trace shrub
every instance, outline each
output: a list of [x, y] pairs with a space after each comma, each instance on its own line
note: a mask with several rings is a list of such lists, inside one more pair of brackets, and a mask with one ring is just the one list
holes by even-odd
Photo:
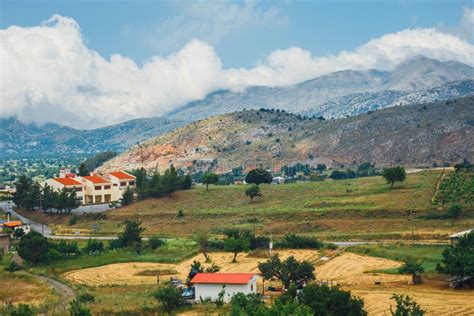
[[322, 316], [339, 315], [363, 316], [368, 314], [364, 309], [364, 303], [362, 299], [351, 295], [351, 292], [342, 290], [337, 287], [329, 287], [324, 285], [308, 284], [298, 296], [298, 301], [303, 304], [310, 307], [313, 311], [314, 315]]
[[95, 296], [93, 294], [89, 293], [82, 293], [84, 294], [80, 294], [78, 297], [79, 302], [84, 303], [88, 303], [95, 302]]
[[281, 248], [304, 249], [317, 249], [321, 248], [323, 244], [320, 241], [313, 237], [305, 236], [300, 236], [290, 233], [289, 233], [284, 236], [284, 238], [275, 244], [275, 248]]
[[96, 239], [94, 239], [90, 238], [87, 243], [85, 247], [82, 249], [83, 253], [89, 254], [94, 253], [100, 253], [104, 250], [104, 246], [103, 242]]
[[168, 313], [172, 312], [186, 305], [186, 302], [182, 295], [181, 291], [177, 288], [168, 283], [167, 283], [156, 291], [153, 295], [155, 299], [157, 299], [161, 304], [164, 311]]
[[151, 237], [150, 237], [148, 241], [148, 245], [150, 249], [154, 250], [160, 247], [165, 244], [165, 241], [155, 236]]
[[22, 237], [19, 243], [18, 250], [18, 254], [25, 260], [30, 263], [35, 264], [46, 261], [49, 248], [48, 240], [40, 234], [34, 231], [30, 231], [29, 233]]
[[91, 316], [91, 311], [78, 300], [76, 299], [69, 303], [69, 314], [72, 316]]
[[11, 273], [22, 270], [23, 268], [22, 266], [18, 264], [14, 261], [10, 261], [10, 263], [4, 267], [4, 271], [11, 272]]
[[394, 311], [390, 305], [390, 311], [392, 316], [423, 316], [425, 312], [412, 298], [407, 295], [406, 296], [402, 294], [401, 295], [393, 294], [392, 298], [396, 303], [396, 307]]
[[79, 217], [75, 214], [73, 214], [69, 217], [68, 224], [69, 226], [73, 226], [73, 225], [77, 224], [78, 218]]

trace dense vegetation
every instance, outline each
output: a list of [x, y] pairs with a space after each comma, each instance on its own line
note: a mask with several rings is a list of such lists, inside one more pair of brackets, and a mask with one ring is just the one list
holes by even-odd
[[439, 186], [439, 190], [436, 195], [435, 202], [443, 205], [451, 203], [461, 203], [471, 205], [474, 203], [474, 172], [464, 171], [460, 168], [459, 171], [448, 174], [442, 181]]

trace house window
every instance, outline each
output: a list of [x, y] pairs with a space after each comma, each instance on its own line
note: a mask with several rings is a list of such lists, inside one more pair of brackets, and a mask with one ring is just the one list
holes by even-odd
[[120, 186], [126, 186], [126, 182], [120, 182]]
[[76, 187], [75, 190], [77, 192], [81, 192], [82, 191], [82, 187]]
[[254, 288], [252, 283], [251, 286], [251, 290], [253, 293]]
[[114, 183], [113, 185], [114, 187], [118, 186], [118, 184]]
[[136, 183], [134, 181], [130, 181], [129, 184], [131, 186], [132, 186]]
[[100, 186], [95, 186], [95, 190], [101, 190], [102, 187]]
[[104, 185], [104, 190], [106, 190], [110, 189], [110, 185], [106, 185], [105, 187]]

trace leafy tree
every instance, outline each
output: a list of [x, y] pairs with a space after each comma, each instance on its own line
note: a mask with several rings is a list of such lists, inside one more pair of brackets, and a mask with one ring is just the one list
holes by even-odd
[[128, 220], [126, 221], [125, 222], [125, 229], [123, 233], [119, 234], [119, 238], [118, 239], [123, 248], [124, 247], [130, 246], [136, 243], [141, 243], [141, 234], [145, 229], [141, 227], [141, 221], [136, 220], [130, 221], [132, 220]]
[[232, 264], [233, 263], [237, 262], [236, 258], [239, 253], [245, 251], [249, 250], [249, 239], [244, 236], [240, 236], [236, 237], [234, 236], [230, 236], [224, 239], [224, 250], [228, 252], [232, 252], [234, 255], [232, 260]]
[[248, 186], [245, 190], [245, 195], [249, 197], [252, 202], [253, 200], [253, 198], [263, 195], [261, 193], [260, 187], [258, 185], [254, 184], [250, 186]]
[[123, 191], [122, 197], [120, 201], [122, 206], [130, 205], [133, 202], [134, 196], [133, 190], [128, 186], [127, 187], [124, 192]]
[[467, 235], [463, 237], [461, 237], [457, 243], [445, 249], [442, 254], [443, 258], [441, 264], [438, 264], [437, 269], [439, 272], [458, 277], [462, 278], [468, 276], [474, 276], [474, 232], [472, 232]]
[[88, 316], [92, 315], [90, 309], [83, 305], [79, 300], [75, 299], [69, 303], [69, 312], [70, 316]]
[[398, 295], [399, 294], [393, 294], [392, 298], [396, 303], [396, 307], [393, 311], [392, 306], [390, 306], [391, 316], [424, 316], [425, 312], [412, 298], [407, 295], [406, 296], [402, 294]]
[[281, 261], [278, 255], [273, 255], [268, 261], [260, 263], [258, 266], [261, 273], [264, 279], [270, 279], [275, 278], [281, 281], [285, 289], [288, 289], [291, 283], [300, 284], [308, 282], [315, 279], [314, 268], [310, 262], [306, 261], [299, 262], [292, 256], [288, 257], [285, 261]]
[[210, 259], [208, 251], [209, 245], [209, 237], [207, 233], [203, 232], [198, 232], [194, 237], [194, 239], [196, 242], [199, 248], [199, 251], [203, 254], [205, 258], [205, 262], [210, 262]]
[[28, 262], [34, 264], [40, 263], [46, 261], [49, 248], [48, 240], [40, 234], [36, 232], [31, 230], [29, 233], [22, 237], [19, 243], [18, 252], [19, 256]]
[[406, 178], [406, 173], [404, 167], [400, 166], [395, 166], [397, 167], [385, 168], [383, 170], [382, 175], [386, 182], [391, 185], [392, 189], [394, 184], [396, 182], [403, 182]]
[[412, 280], [414, 284], [419, 284], [421, 281], [420, 274], [424, 272], [424, 269], [421, 262], [411, 257], [408, 257], [404, 262], [404, 263], [399, 269], [399, 273], [404, 274], [411, 274], [412, 276]]
[[342, 290], [337, 287], [329, 287], [325, 285], [310, 284], [304, 287], [298, 298], [300, 303], [311, 308], [313, 312], [313, 315], [320, 316], [345, 315], [356, 316], [363, 316], [368, 314], [364, 309], [364, 303], [362, 299], [351, 295], [351, 292]]
[[298, 249], [318, 249], [323, 246], [322, 242], [314, 237], [306, 236], [299, 236], [292, 233], [287, 233], [282, 240], [276, 243], [275, 246], [279, 248]]
[[90, 172], [87, 167], [85, 163], [84, 162], [80, 164], [78, 168], [78, 175], [82, 177], [83, 176], [87, 176], [91, 173]]
[[329, 178], [337, 180], [342, 179], [346, 179], [347, 177], [345, 172], [344, 171], [334, 170], [329, 177]]
[[21, 175], [18, 180], [15, 184], [15, 189], [17, 190], [13, 193], [12, 198], [13, 202], [19, 207], [24, 207], [24, 202], [27, 198], [27, 196], [29, 193], [33, 184], [32, 180], [26, 176], [25, 175]]
[[259, 168], [250, 171], [247, 175], [245, 179], [246, 183], [252, 183], [258, 185], [264, 183], [268, 183], [268, 184], [272, 182], [272, 175], [267, 171], [263, 169]]
[[217, 183], [219, 178], [218, 178], [217, 174], [213, 173], [209, 173], [207, 172], [202, 176], [202, 180], [205, 185], [206, 183], [206, 190], [208, 190], [209, 184], [215, 184]]
[[264, 304], [260, 295], [251, 293], [253, 294], [236, 293], [236, 294], [232, 296], [230, 303], [231, 309], [230, 314], [231, 316], [250, 315], [256, 315], [257, 310], [261, 307], [264, 307]]
[[186, 302], [182, 295], [181, 291], [177, 288], [168, 283], [158, 289], [154, 294], [154, 298], [158, 300], [161, 304], [164, 312], [170, 313], [186, 305]]

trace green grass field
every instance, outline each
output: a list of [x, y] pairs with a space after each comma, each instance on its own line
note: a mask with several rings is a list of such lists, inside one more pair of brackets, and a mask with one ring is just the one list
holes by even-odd
[[[390, 259], [398, 261], [402, 261], [408, 257], [412, 257], [421, 261], [426, 273], [431, 273], [436, 272], [436, 265], [442, 261], [442, 253], [446, 246], [447, 245], [414, 245], [403, 243], [392, 243], [390, 244], [371, 244], [349, 247], [345, 250], [352, 252], [365, 255]], [[390, 270], [384, 270], [385, 273], [398, 273], [398, 269], [392, 269]]]
[[[469, 228], [474, 225], [474, 210], [466, 210], [460, 220], [427, 220], [420, 218], [424, 215], [444, 212], [441, 206], [435, 205], [432, 200], [441, 171], [425, 171], [408, 175], [404, 183], [397, 183], [392, 190], [382, 177], [371, 177], [346, 180], [311, 182], [277, 185], [261, 185], [263, 196], [251, 202], [244, 194], [245, 186], [240, 185], [226, 186], [211, 186], [208, 192], [204, 186], [198, 186], [192, 190], [176, 192], [169, 198], [152, 199], [138, 202], [123, 208], [107, 212], [105, 220], [80, 219], [77, 224], [69, 227], [67, 216], [44, 215], [37, 212], [30, 215], [40, 221], [47, 223], [53, 227], [56, 234], [66, 234], [79, 229], [85, 234], [91, 234], [92, 224], [98, 224], [98, 235], [115, 235], [123, 229], [123, 222], [128, 219], [140, 219], [146, 229], [145, 235], [158, 235], [168, 237], [189, 237], [201, 230], [209, 231], [217, 235], [222, 233], [223, 229], [229, 227], [254, 230], [262, 234], [269, 234], [271, 228], [273, 234], [280, 235], [290, 232], [312, 235], [329, 240], [361, 240], [406, 239], [411, 238], [411, 231], [413, 227], [417, 239], [444, 239], [450, 233]], [[180, 208], [185, 213], [184, 219], [178, 219], [176, 215]]]

